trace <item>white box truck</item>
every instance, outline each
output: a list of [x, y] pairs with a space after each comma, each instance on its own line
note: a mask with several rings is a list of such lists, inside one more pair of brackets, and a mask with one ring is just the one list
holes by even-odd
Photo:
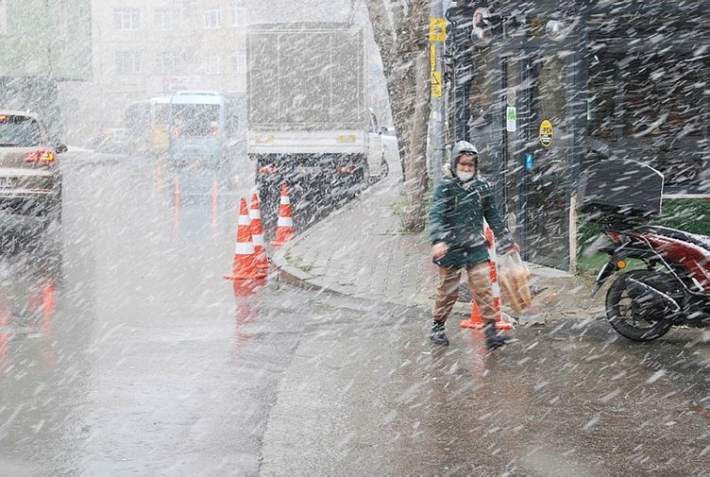
[[277, 200], [281, 182], [285, 181], [298, 188], [306, 201], [312, 203], [357, 190], [387, 173], [380, 129], [375, 116], [369, 108], [366, 75], [367, 71], [362, 28], [356, 25], [336, 23], [251, 24], [247, 37], [248, 85], [248, 127], [247, 156], [256, 163], [256, 180], [263, 201]]

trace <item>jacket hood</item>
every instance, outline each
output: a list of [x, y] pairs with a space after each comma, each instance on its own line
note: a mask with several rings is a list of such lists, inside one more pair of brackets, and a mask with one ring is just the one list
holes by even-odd
[[455, 179], [455, 176], [452, 170], [450, 162], [446, 164], [444, 164], [442, 168], [442, 172], [444, 176], [445, 177], [451, 180]]
[[451, 171], [455, 170], [458, 159], [461, 154], [466, 152], [474, 154], [474, 161], [477, 173], [478, 167], [478, 150], [474, 145], [469, 142], [465, 141], [457, 141], [454, 145], [451, 155]]

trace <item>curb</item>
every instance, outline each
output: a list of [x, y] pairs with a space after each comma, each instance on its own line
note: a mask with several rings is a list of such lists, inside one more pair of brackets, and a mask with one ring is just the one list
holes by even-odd
[[[308, 235], [301, 235], [278, 249], [272, 257], [271, 262], [276, 271], [274, 275], [278, 281], [305, 290], [342, 297], [349, 297], [371, 301], [371, 298], [355, 295], [327, 284], [322, 280], [288, 263], [286, 256], [291, 249], [297, 245], [301, 239]], [[541, 297], [543, 302], [525, 311], [514, 316], [515, 323], [520, 326], [540, 325], [544, 326], [554, 319], [553, 316], [560, 313], [561, 296], [554, 292]], [[463, 319], [467, 319], [470, 314], [470, 304], [458, 300], [452, 309], [451, 318], [455, 317]], [[399, 306], [404, 306], [422, 309], [426, 312], [430, 311], [433, 304], [433, 298], [429, 297], [423, 302], [404, 304], [387, 300], [382, 300], [383, 303]], [[564, 272], [553, 270], [549, 275], [543, 272], [540, 276], [566, 279], [571, 278], [575, 275]], [[577, 313], [563, 311], [561, 314], [570, 319], [582, 319], [575, 316]], [[590, 316], [594, 316], [596, 309], [585, 310]], [[536, 269], [533, 273], [541, 271]]]
[[373, 194], [387, 183], [388, 178], [393, 179], [393, 177], [388, 175], [360, 192], [359, 196], [333, 212], [317, 223], [313, 227], [308, 229], [277, 249], [276, 249], [271, 259], [272, 266], [277, 270], [276, 276], [277, 280], [287, 284], [311, 291], [316, 291], [325, 292], [341, 296], [354, 296], [357, 298], [362, 298], [344, 291], [328, 285], [321, 280], [306, 272], [290, 264], [286, 258], [289, 251], [310, 235], [313, 230], [317, 231], [319, 226], [322, 226], [331, 219], [338, 215], [346, 213], [353, 207], [360, 203], [363, 199]]
[[288, 251], [300, 241], [302, 236], [297, 236], [295, 239], [280, 247], [273, 255], [271, 259], [271, 264], [276, 270], [275, 276], [277, 281], [306, 290], [343, 296], [350, 296], [341, 291], [328, 286], [320, 280], [307, 273], [300, 269], [289, 264], [286, 258]]

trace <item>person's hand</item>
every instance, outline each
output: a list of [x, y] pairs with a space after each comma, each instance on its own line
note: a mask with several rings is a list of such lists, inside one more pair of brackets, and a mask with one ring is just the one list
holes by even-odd
[[520, 253], [520, 248], [517, 243], [513, 243], [513, 245], [506, 250], [506, 254]]
[[446, 243], [442, 242], [438, 242], [432, 246], [432, 255], [435, 260], [441, 259], [441, 258], [445, 256], [448, 251], [448, 246]]

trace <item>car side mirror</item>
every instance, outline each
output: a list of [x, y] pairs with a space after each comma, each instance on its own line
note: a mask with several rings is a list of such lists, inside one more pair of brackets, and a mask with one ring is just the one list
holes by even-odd
[[55, 153], [59, 154], [64, 153], [68, 151], [68, 149], [67, 145], [62, 143], [59, 143], [55, 145]]

